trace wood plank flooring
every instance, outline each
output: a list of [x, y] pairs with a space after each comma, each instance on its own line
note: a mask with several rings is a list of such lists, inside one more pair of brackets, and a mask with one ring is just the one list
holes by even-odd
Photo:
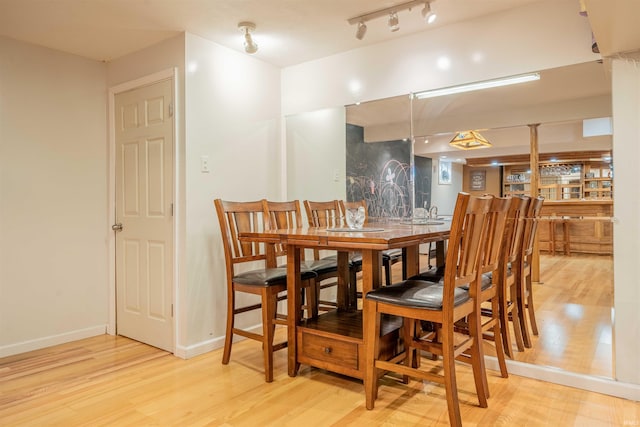
[[[221, 365], [221, 351], [217, 350], [185, 361], [158, 349], [125, 338], [104, 335], [46, 349], [0, 359], [0, 426], [337, 426], [449, 425], [443, 386], [415, 381], [405, 385], [392, 378], [382, 379], [375, 410], [365, 410], [363, 386], [360, 381], [303, 366], [298, 377], [290, 378], [286, 372], [286, 351], [276, 353], [274, 383], [263, 382], [260, 344], [251, 340], [235, 344], [229, 366]], [[492, 372], [489, 377], [491, 396], [488, 409], [478, 407], [471, 371], [459, 363], [458, 374], [462, 416], [465, 425], [474, 426], [516, 425], [537, 426], [611, 426], [640, 425], [640, 403], [514, 376], [504, 379]]]
[[[612, 343], [613, 269], [613, 257], [609, 255], [579, 254], [575, 253], [570, 256], [560, 255], [551, 255], [542, 253], [540, 257], [540, 283], [533, 283], [535, 309], [540, 336], [532, 336], [533, 346], [524, 352], [518, 352], [514, 344], [515, 360], [543, 366], [550, 366], [571, 372], [613, 378]], [[394, 282], [402, 279], [401, 264], [395, 264], [392, 271]], [[489, 344], [485, 350], [486, 354], [495, 354]], [[426, 259], [421, 261], [421, 265], [426, 265]]]
[[516, 352], [516, 360], [564, 369], [568, 371], [612, 378], [613, 374], [612, 345], [613, 269], [613, 257], [608, 255], [571, 254], [571, 256], [557, 255], [541, 255], [540, 283], [533, 285], [536, 314], [540, 335], [533, 338], [533, 348], [524, 352]]
[[[340, 426], [449, 425], [443, 386], [412, 380], [407, 386], [387, 376], [382, 380], [375, 410], [365, 410], [362, 382], [303, 365], [297, 378], [289, 378], [286, 372], [286, 350], [275, 354], [274, 383], [264, 384], [260, 343], [245, 341], [234, 345], [230, 365], [222, 366], [220, 349], [189, 360], [183, 360], [165, 352], [125, 338], [105, 335], [0, 359], [0, 426], [271, 426]], [[517, 359], [605, 376], [611, 376], [611, 343], [612, 257], [574, 255], [570, 257], [542, 255], [541, 283], [534, 290], [541, 336], [534, 340], [534, 349], [517, 354]], [[487, 408], [479, 408], [470, 369], [459, 363], [457, 369], [463, 422], [470, 426], [518, 425], [537, 426], [611, 426], [640, 425], [640, 403], [570, 388], [512, 375], [506, 380], [493, 371], [488, 377], [492, 395]]]

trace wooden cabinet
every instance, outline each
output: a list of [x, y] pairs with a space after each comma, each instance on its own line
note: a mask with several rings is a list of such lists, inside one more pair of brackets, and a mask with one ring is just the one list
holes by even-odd
[[[365, 357], [363, 346], [363, 335], [362, 314], [360, 310], [352, 312], [334, 310], [321, 315], [314, 319], [305, 320], [297, 329], [297, 344], [298, 362], [357, 378], [364, 379]], [[387, 360], [400, 353], [402, 349], [400, 337], [400, 331], [403, 319], [386, 315], [381, 318], [381, 336], [380, 347], [381, 357]]]
[[[549, 251], [553, 245], [551, 241], [553, 233], [563, 243], [556, 245], [556, 249], [564, 250], [564, 242], [568, 242], [571, 253], [613, 254], [613, 226], [611, 219], [613, 212], [613, 200], [570, 200], [544, 201], [541, 213], [541, 219], [538, 229], [539, 248], [543, 251]], [[562, 227], [567, 227], [567, 236], [562, 236], [563, 232]]]
[[[601, 162], [581, 161], [568, 163], [541, 163], [540, 167], [538, 193], [547, 200], [611, 200], [613, 193], [613, 185], [612, 170], [609, 163]], [[531, 174], [527, 164], [522, 165], [511, 165], [503, 167], [503, 195], [531, 194], [530, 180]]]
[[606, 163], [591, 163], [585, 167], [584, 182], [584, 199], [611, 199], [613, 194], [613, 171], [610, 164]]
[[503, 195], [529, 195], [531, 191], [530, 186], [531, 171], [529, 170], [528, 165], [518, 165], [514, 166], [505, 166], [503, 172]]

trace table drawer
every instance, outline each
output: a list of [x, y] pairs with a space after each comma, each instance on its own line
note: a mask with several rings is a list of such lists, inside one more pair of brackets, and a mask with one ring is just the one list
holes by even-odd
[[354, 341], [344, 340], [339, 337], [331, 337], [318, 335], [307, 332], [301, 332], [300, 337], [299, 348], [301, 360], [312, 360], [325, 363], [332, 366], [339, 366], [348, 369], [359, 370], [359, 365], [358, 357], [359, 353], [358, 343]]

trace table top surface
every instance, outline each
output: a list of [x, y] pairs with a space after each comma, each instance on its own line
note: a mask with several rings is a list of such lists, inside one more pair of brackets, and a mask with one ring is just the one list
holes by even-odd
[[366, 224], [362, 230], [335, 229], [324, 227], [307, 227], [292, 229], [274, 229], [257, 232], [239, 232], [239, 239], [246, 241], [254, 241], [274, 243], [280, 243], [308, 247], [319, 247], [337, 249], [369, 249], [380, 250], [405, 247], [411, 245], [446, 240], [449, 236], [451, 222], [445, 219], [433, 224], [416, 224], [397, 222], [374, 222]]

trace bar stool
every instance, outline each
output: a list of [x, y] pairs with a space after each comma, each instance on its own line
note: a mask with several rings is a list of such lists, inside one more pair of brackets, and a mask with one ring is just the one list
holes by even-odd
[[[571, 255], [570, 246], [569, 218], [565, 216], [557, 216], [553, 213], [545, 219], [548, 221], [549, 229], [549, 250], [552, 255], [555, 255], [556, 249], [556, 243], [561, 243], [563, 251], [565, 255], [569, 256]], [[556, 238], [556, 227], [559, 223], [562, 228], [561, 240], [558, 242]]]

